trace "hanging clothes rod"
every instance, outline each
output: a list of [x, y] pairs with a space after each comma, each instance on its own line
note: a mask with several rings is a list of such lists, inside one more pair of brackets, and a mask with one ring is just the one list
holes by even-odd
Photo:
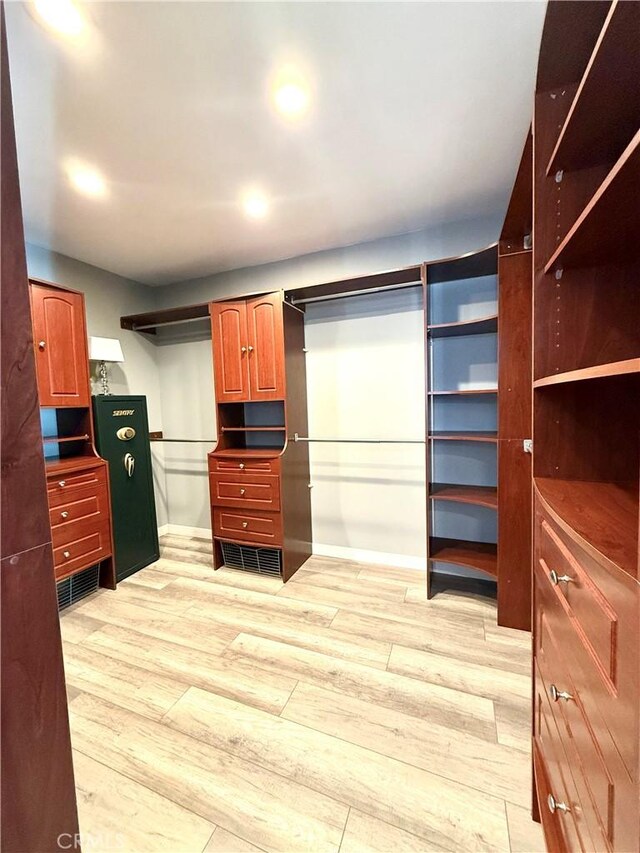
[[425, 439], [410, 440], [412, 439], [366, 439], [344, 438], [318, 438], [304, 437], [300, 436], [295, 432], [291, 440], [295, 442], [320, 443], [344, 443], [367, 444], [414, 444], [425, 445]]
[[411, 288], [421, 287], [421, 281], [414, 282], [384, 285], [339, 293], [296, 299], [293, 290], [290, 304], [294, 306], [301, 304], [340, 299], [355, 296], [360, 296], [387, 291]]

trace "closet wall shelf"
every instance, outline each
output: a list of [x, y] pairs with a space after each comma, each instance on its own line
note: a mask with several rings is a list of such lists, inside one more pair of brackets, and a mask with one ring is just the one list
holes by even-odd
[[468, 441], [497, 443], [498, 437], [497, 432], [487, 431], [433, 431], [427, 436], [431, 440], [462, 441]]
[[466, 320], [449, 323], [427, 325], [428, 332], [432, 338], [438, 338], [468, 335], [496, 333], [498, 328], [498, 316], [496, 314], [471, 320]]
[[487, 543], [431, 536], [429, 542], [429, 558], [435, 561], [464, 566], [480, 571], [492, 577], [497, 579], [497, 545], [493, 543]]
[[579, 381], [629, 374], [633, 374], [640, 373], [640, 358], [635, 358], [622, 361], [603, 364], [558, 374], [541, 378], [534, 382], [534, 388], [539, 388], [547, 386]]
[[535, 477], [535, 486], [541, 498], [558, 519], [563, 522], [563, 527], [580, 537], [582, 545], [607, 559], [632, 577], [636, 577], [638, 572], [638, 528], [639, 494], [637, 481], [614, 483]]
[[441, 500], [458, 502], [484, 506], [493, 509], [497, 509], [498, 504], [497, 495], [497, 487], [493, 486], [486, 486], [464, 485], [441, 483], [431, 483], [429, 498], [432, 500]]
[[638, 32], [633, 3], [615, 2], [611, 8], [606, 22], [581, 81], [546, 169], [546, 174], [550, 175], [561, 169], [575, 170], [615, 161], [636, 128], [640, 105], [638, 81], [640, 77], [640, 52], [637, 48]]
[[460, 395], [471, 395], [494, 394], [498, 393], [498, 388], [485, 388], [483, 389], [475, 389], [453, 390], [432, 390], [428, 391], [428, 396]]
[[545, 274], [557, 268], [597, 265], [614, 258], [618, 261], [632, 260], [640, 255], [640, 242], [637, 238], [637, 201], [640, 194], [640, 129], [629, 144], [544, 267]]
[[143, 331], [149, 334], [154, 334], [157, 327], [209, 318], [209, 303], [200, 303], [200, 304], [164, 309], [139, 314], [123, 316], [120, 318], [121, 328], [136, 331]]

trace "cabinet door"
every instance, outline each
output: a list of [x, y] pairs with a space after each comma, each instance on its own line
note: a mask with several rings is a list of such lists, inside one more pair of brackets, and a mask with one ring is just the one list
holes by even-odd
[[217, 402], [246, 401], [250, 399], [247, 333], [247, 313], [246, 302], [210, 303], [212, 331], [215, 392]]
[[279, 293], [247, 300], [247, 314], [250, 386], [251, 390], [251, 400], [265, 400], [284, 399], [285, 395], [284, 343], [282, 298]]
[[39, 400], [41, 407], [64, 407], [69, 406], [88, 407], [90, 403], [90, 394], [84, 302], [81, 294], [44, 286], [31, 284], [32, 313]]

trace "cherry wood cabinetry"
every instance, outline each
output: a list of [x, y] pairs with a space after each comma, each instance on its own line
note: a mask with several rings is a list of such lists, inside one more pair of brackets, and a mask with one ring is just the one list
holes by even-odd
[[1, 650], [1, 808], [2, 850], [6, 853], [60, 849], [60, 838], [78, 838], [78, 822], [60, 631], [54, 582], [51, 531], [48, 523], [45, 475], [40, 431], [35, 361], [33, 350], [27, 274], [4, 14], [0, 4], [1, 67], [0, 72], [1, 98], [1, 218], [0, 263], [2, 298], [0, 380], [2, 430], [1, 453], [2, 482], [0, 554]]
[[308, 445], [290, 439], [295, 433], [306, 434], [307, 424], [303, 312], [283, 300], [282, 292], [210, 304], [218, 435], [218, 444], [208, 459], [215, 569], [225, 563], [224, 547], [228, 544], [247, 546], [258, 552], [266, 548], [278, 561], [269, 560], [269, 566], [279, 565], [282, 578], [287, 581], [311, 553], [311, 531]]
[[636, 48], [640, 31], [640, 4], [621, 2], [553, 2], [549, 5], [542, 39], [534, 114], [534, 268], [533, 463], [535, 508], [533, 610], [534, 656], [534, 770], [538, 807], [549, 850], [639, 851], [640, 845], [640, 555], [638, 542], [640, 479], [640, 255], [636, 233], [640, 192], [640, 54]]
[[83, 294], [46, 285], [33, 283], [30, 290], [39, 397], [41, 406], [56, 407], [76, 406], [90, 407], [90, 392], [84, 298]]
[[43, 436], [50, 522], [53, 544], [54, 570], [56, 581], [60, 581], [100, 563], [99, 580], [101, 585], [112, 589], [116, 585], [113, 549], [110, 498], [107, 463], [99, 457], [94, 445], [84, 298], [83, 294], [46, 282], [30, 280], [30, 294], [35, 357], [37, 368], [39, 406], [53, 416], [46, 420], [53, 423]]
[[284, 399], [285, 389], [284, 364], [284, 337], [282, 299], [279, 294], [270, 294], [260, 297], [230, 302], [210, 303], [213, 342], [216, 402], [236, 402]]

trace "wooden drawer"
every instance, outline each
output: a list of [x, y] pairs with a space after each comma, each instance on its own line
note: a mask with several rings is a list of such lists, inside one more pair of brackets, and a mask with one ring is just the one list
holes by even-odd
[[282, 547], [282, 519], [280, 513], [267, 513], [253, 510], [246, 512], [224, 509], [215, 507], [213, 513], [213, 520], [214, 536], [218, 538], [233, 541], [251, 542], [256, 544], [274, 547]]
[[[109, 524], [105, 521], [92, 526], [85, 523], [85, 528], [77, 531], [80, 537], [54, 548], [54, 563], [56, 580], [59, 580], [75, 572], [96, 564], [109, 555], [111, 551]], [[83, 522], [76, 522], [76, 524], [83, 524]]]
[[616, 807], [614, 782], [605, 762], [602, 752], [588, 719], [577, 688], [574, 684], [565, 665], [565, 660], [554, 641], [546, 614], [542, 612], [539, 619], [536, 642], [537, 648], [536, 690], [545, 693], [558, 730], [562, 735], [565, 751], [569, 756], [574, 779], [584, 815], [593, 839], [601, 840], [599, 846], [609, 847], [614, 841], [613, 817]]
[[[540, 808], [545, 824], [550, 824], [554, 832], [563, 840], [565, 849], [569, 851], [586, 851], [596, 849], [589, 832], [580, 800], [573, 780], [571, 764], [564, 747], [549, 702], [545, 693], [540, 673], [536, 670], [535, 677], [534, 703], [535, 723], [535, 746], [544, 765], [548, 788], [544, 793], [540, 791]], [[561, 807], [554, 807], [554, 802], [566, 805], [566, 810]]]
[[49, 507], [53, 508], [85, 498], [96, 494], [100, 488], [106, 489], [107, 474], [105, 464], [88, 470], [69, 474], [59, 473], [47, 477], [47, 488]]
[[280, 510], [280, 481], [278, 476], [272, 475], [261, 475], [230, 472], [225, 474], [215, 473], [209, 475], [211, 500], [212, 506], [223, 506], [250, 509], [266, 510], [275, 512]]
[[280, 461], [279, 457], [268, 458], [252, 457], [218, 457], [214, 455], [209, 455], [209, 470], [211, 473], [222, 472], [258, 472], [268, 474], [280, 474]]
[[566, 604], [567, 613], [575, 623], [595, 664], [614, 689], [617, 683], [616, 656], [618, 637], [618, 622], [616, 614], [605, 597], [589, 577], [587, 573], [547, 521], [543, 519], [540, 524], [539, 555], [546, 565], [547, 577]]
[[56, 536], [64, 535], [63, 529], [68, 528], [73, 522], [89, 518], [95, 518], [99, 516], [108, 517], [108, 506], [107, 493], [105, 487], [99, 487], [95, 494], [75, 500], [62, 503], [57, 506], [50, 508], [49, 513], [54, 545], [57, 546]]

